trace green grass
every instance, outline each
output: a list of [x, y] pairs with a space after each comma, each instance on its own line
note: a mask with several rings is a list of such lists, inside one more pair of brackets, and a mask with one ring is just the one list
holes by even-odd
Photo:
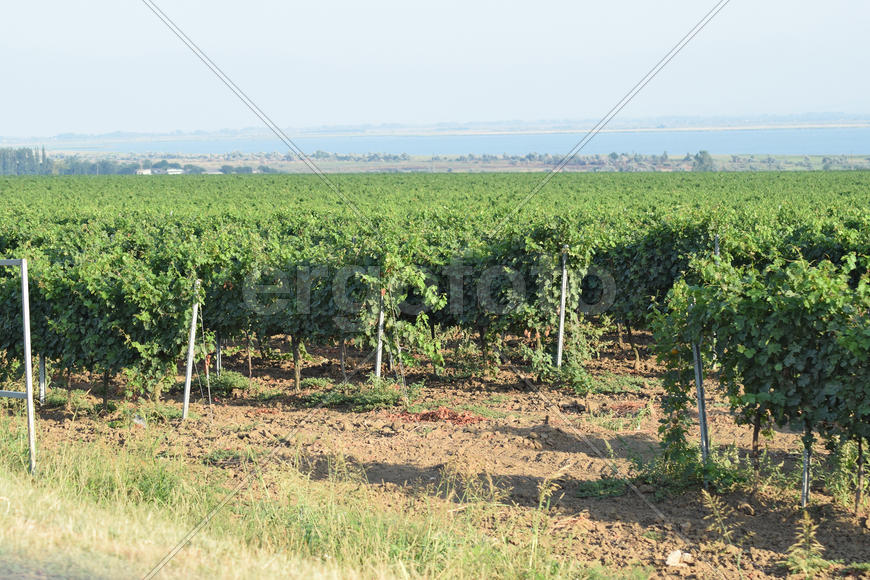
[[596, 481], [589, 481], [581, 482], [576, 493], [576, 497], [585, 498], [598, 498], [620, 496], [626, 493], [628, 489], [628, 484], [624, 479], [614, 478], [603, 478]]
[[68, 399], [67, 391], [55, 388], [47, 389], [44, 406], [44, 408], [62, 408], [66, 406]]
[[637, 376], [611, 373], [610, 372], [594, 377], [594, 385], [591, 392], [595, 393], [604, 394], [636, 393], [644, 390], [649, 382], [649, 380]]
[[212, 395], [220, 397], [230, 397], [234, 391], [243, 392], [249, 390], [252, 381], [240, 373], [234, 371], [223, 369], [220, 376], [214, 375], [210, 376], [209, 382]]
[[503, 394], [495, 394], [488, 397], [484, 402], [484, 404], [489, 405], [498, 405], [506, 403], [510, 400], [508, 396]]
[[332, 384], [331, 380], [321, 377], [310, 377], [302, 380], [301, 383], [301, 387], [304, 389], [311, 389], [318, 388], [322, 389], [330, 387]]
[[508, 413], [479, 404], [462, 404], [455, 407], [455, 410], [460, 411], [467, 411], [479, 416], [491, 419], [498, 419], [506, 417]]
[[305, 405], [312, 407], [346, 407], [355, 412], [364, 412], [403, 405], [409, 407], [413, 404], [413, 400], [420, 389], [420, 385], [411, 385], [403, 390], [400, 385], [390, 383], [372, 378], [370, 382], [360, 385], [347, 384], [336, 386], [328, 390], [314, 392], [304, 397]]
[[238, 465], [243, 463], [255, 461], [265, 453], [259, 452], [249, 449], [244, 450], [216, 449], [208, 453], [202, 458], [202, 462], [207, 465], [221, 466], [234, 465]]

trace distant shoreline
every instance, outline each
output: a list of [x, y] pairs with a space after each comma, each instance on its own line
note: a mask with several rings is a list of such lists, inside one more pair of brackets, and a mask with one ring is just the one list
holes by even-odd
[[[291, 137], [304, 138], [414, 137], [512, 136], [535, 135], [560, 135], [583, 134], [590, 132], [591, 127], [548, 128], [544, 127], [475, 129], [458, 128], [418, 128], [410, 127], [402, 129], [340, 130], [285, 129]], [[24, 146], [37, 143], [84, 143], [103, 144], [156, 141], [163, 142], [186, 141], [207, 141], [233, 139], [242, 140], [260, 139], [272, 135], [267, 131], [248, 132], [241, 130], [237, 132], [214, 131], [210, 132], [102, 134], [92, 135], [57, 135], [49, 137], [0, 137], [0, 146]], [[870, 129], [870, 121], [858, 122], [777, 123], [740, 125], [652, 126], [604, 128], [597, 132], [605, 134], [724, 132], [772, 131], [783, 130]]]
[[[515, 129], [493, 130], [478, 129], [416, 131], [362, 132], [344, 132], [330, 133], [326, 132], [310, 133], [298, 133], [302, 137], [325, 137], [333, 138], [363, 136], [372, 137], [402, 137], [473, 136], [577, 134], [590, 132], [591, 128], [571, 128], [569, 129]], [[671, 127], [611, 128], [600, 129], [600, 133], [711, 132], [734, 131], [758, 131], [783, 130], [818, 129], [854, 129], [870, 128], [870, 121], [861, 123], [825, 123], [803, 124], [785, 124], [725, 126]]]

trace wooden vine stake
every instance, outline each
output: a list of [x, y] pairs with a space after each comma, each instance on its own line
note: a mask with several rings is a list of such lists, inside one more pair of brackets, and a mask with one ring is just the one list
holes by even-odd
[[196, 280], [194, 295], [194, 301], [192, 309], [192, 319], [190, 329], [187, 356], [186, 374], [183, 403], [182, 421], [187, 419], [188, 415], [190, 394], [194, 359], [194, 352], [197, 327], [197, 321], [199, 309], [199, 303], [198, 292], [200, 281]]
[[559, 322], [557, 348], [556, 363], [557, 368], [560, 368], [562, 364], [564, 339], [564, 329], [568, 278], [567, 263], [567, 259], [569, 246], [565, 244], [562, 248], [562, 261], [561, 294], [560, 301]]

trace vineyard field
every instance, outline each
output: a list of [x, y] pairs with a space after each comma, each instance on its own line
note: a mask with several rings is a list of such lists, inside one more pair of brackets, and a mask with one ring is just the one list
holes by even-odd
[[[168, 468], [180, 487], [215, 486], [217, 497], [201, 498], [206, 507], [235, 485], [234, 472], [281, 457], [277, 466], [236, 509], [259, 522], [240, 533], [227, 515], [216, 544], [240, 541], [259, 563], [273, 550], [360, 576], [473, 577], [473, 546], [482, 536], [485, 575], [553, 577], [609, 577], [624, 566], [627, 578], [673, 573], [779, 576], [809, 561], [823, 574], [860, 574], [870, 568], [866, 447], [870, 437], [870, 171], [835, 172], [558, 174], [542, 189], [543, 174], [422, 174], [25, 177], [0, 177], [0, 259], [28, 259], [33, 353], [48, 362], [49, 401], [40, 406], [38, 423], [56, 488], [82, 481], [60, 451], [74, 436], [78, 454], [97, 444], [121, 450], [132, 475], [138, 462], [163, 474], [150, 452], [174, 462]], [[371, 543], [369, 555], [341, 545], [347, 521], [313, 510], [333, 528], [283, 538], [276, 517], [316, 528], [291, 506], [308, 501], [286, 486], [301, 486], [336, 509], [357, 509], [372, 497], [385, 511], [406, 504], [411, 511], [391, 521], [353, 520], [377, 538], [409, 534], [402, 548]], [[0, 388], [20, 389], [23, 364], [19, 281], [12, 269], [0, 273]], [[799, 517], [800, 454], [805, 448], [813, 464], [812, 510], [825, 551], [785, 560]], [[194, 301], [202, 306], [195, 356], [199, 390], [208, 366], [215, 393], [195, 392], [194, 418], [184, 423], [176, 416]], [[0, 463], [16, 477], [24, 462], [14, 403], [5, 404]], [[700, 457], [695, 362], [708, 386], [713, 457]], [[170, 525], [184, 527], [203, 514], [170, 493], [162, 502], [182, 515]], [[447, 527], [456, 543], [415, 535], [422, 526]], [[685, 566], [669, 566], [664, 559], [676, 548], [695, 554]], [[90, 491], [82, 496], [108, 510], [114, 504]], [[564, 345], [559, 345], [560, 303], [565, 300]], [[365, 568], [371, 554], [383, 557], [382, 567]], [[223, 377], [215, 376], [218, 351], [224, 359]], [[373, 363], [378, 343], [383, 345], [383, 365]]]

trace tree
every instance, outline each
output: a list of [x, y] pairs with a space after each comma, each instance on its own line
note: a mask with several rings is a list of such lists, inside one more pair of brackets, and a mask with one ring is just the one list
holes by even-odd
[[694, 156], [692, 169], [693, 171], [704, 172], [715, 171], [715, 167], [713, 159], [707, 150], [701, 150]]

